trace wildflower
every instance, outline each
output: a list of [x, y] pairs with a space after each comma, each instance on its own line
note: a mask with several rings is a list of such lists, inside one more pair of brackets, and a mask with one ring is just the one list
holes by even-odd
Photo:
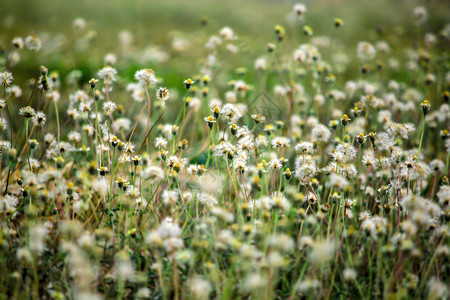
[[33, 123], [37, 126], [44, 126], [47, 120], [45, 113], [38, 111], [40, 112], [36, 112], [34, 116], [32, 118]]
[[350, 120], [346, 114], [344, 114], [340, 121], [342, 122], [340, 123], [344, 126], [348, 125], [351, 120], [351, 118]]
[[438, 279], [440, 278], [433, 277], [427, 282], [428, 294], [428, 299], [444, 299], [448, 297], [449, 293], [448, 289], [448, 285], [443, 282]]
[[46, 96], [49, 100], [54, 102], [58, 102], [60, 98], [60, 96], [59, 92], [55, 91], [50, 91]]
[[25, 107], [23, 107], [19, 109], [19, 115], [21, 115], [28, 119], [32, 118], [34, 117], [36, 113], [34, 109], [29, 106]]
[[214, 119], [217, 119], [219, 117], [220, 113], [220, 108], [217, 106], [216, 106], [212, 109], [210, 110], [214, 113], [213, 114]]
[[79, 110], [84, 113], [92, 111], [91, 110], [92, 101], [87, 101], [85, 102], [81, 102], [79, 106]]
[[0, 130], [5, 130], [7, 127], [7, 123], [6, 119], [2, 118], [0, 118]]
[[1, 73], [0, 74], [0, 84], [4, 86], [5, 87], [9, 87], [12, 82], [14, 78], [13, 77], [12, 73], [6, 71]]
[[415, 128], [413, 124], [393, 123], [391, 123], [388, 127], [387, 131], [390, 135], [394, 136], [398, 136], [403, 138], [404, 139], [408, 139], [408, 135], [413, 131], [415, 130]]
[[245, 136], [241, 138], [240, 138], [238, 142], [238, 149], [241, 151], [249, 151], [253, 149], [254, 147], [253, 136]]
[[282, 160], [277, 159], [274, 159], [270, 160], [269, 164], [269, 168], [277, 170], [275, 169], [281, 169], [283, 165], [281, 161]]
[[126, 195], [134, 199], [138, 199], [140, 196], [140, 192], [138, 188], [134, 186], [128, 186], [127, 190], [126, 191]]
[[39, 51], [41, 47], [41, 42], [39, 38], [34, 34], [29, 35], [31, 36], [26, 37], [25, 42], [26, 47], [30, 50], [35, 51]]
[[117, 108], [117, 104], [111, 101], [107, 102], [104, 102], [103, 107], [104, 113], [107, 115], [111, 115]]
[[255, 62], [255, 69], [259, 71], [264, 71], [266, 69], [266, 65], [267, 63], [265, 58], [263, 57], [258, 58]]
[[12, 43], [15, 48], [20, 50], [21, 49], [24, 47], [24, 41], [22, 37], [15, 37], [12, 41]]
[[[201, 90], [202, 95], [203, 97], [207, 97], [209, 92], [209, 88], [207, 87], [203, 87]], [[189, 102], [191, 98], [190, 97], [186, 98], [189, 99]]]
[[343, 272], [343, 276], [345, 281], [352, 282], [356, 280], [357, 276], [357, 274], [355, 270], [351, 268], [345, 268]]
[[189, 175], [197, 175], [199, 171], [199, 166], [194, 164], [193, 164], [189, 166], [186, 170]]
[[295, 172], [291, 172], [291, 171], [288, 167], [283, 174], [284, 175], [286, 180], [290, 180], [291, 178], [294, 173]]
[[190, 291], [194, 298], [197, 299], [201, 300], [205, 299], [209, 299], [209, 295], [212, 289], [211, 285], [209, 282], [204, 279], [200, 277], [194, 277], [189, 283]]
[[73, 26], [75, 29], [80, 30], [84, 28], [85, 28], [86, 24], [86, 20], [85, 20], [82, 18], [76, 18], [73, 22]]
[[430, 110], [431, 106], [432, 105], [430, 105], [428, 100], [424, 100], [421, 104], [420, 103], [421, 109], [424, 115], [427, 115]]
[[330, 73], [331, 74], [327, 74], [324, 79], [324, 80], [327, 84], [331, 85], [335, 82], [336, 78], [334, 74]]
[[331, 120], [329, 123], [329, 127], [330, 127], [335, 130], [337, 129], [338, 124], [339, 124], [337, 120]]
[[142, 160], [143, 159], [139, 156], [133, 156], [131, 159], [133, 163], [135, 166], [139, 165], [139, 164]]
[[300, 141], [295, 147], [295, 151], [296, 149], [297, 154], [312, 154], [313, 152], [313, 144], [308, 142], [306, 142]]
[[184, 79], [184, 83], [187, 90], [190, 89], [191, 85], [194, 84], [194, 81], [189, 78], [185, 80]]
[[120, 141], [117, 137], [118, 136], [114, 136], [109, 139], [109, 143], [114, 147], [117, 147]]
[[116, 81], [117, 70], [109, 66], [105, 66], [97, 73], [98, 77], [102, 79], [106, 84], [109, 84], [115, 81]]
[[93, 89], [95, 89], [97, 82], [98, 84], [98, 79], [92, 78], [89, 80], [90, 87]]
[[233, 39], [235, 39], [234, 33], [232, 29], [228, 27], [225, 27], [220, 30], [220, 35], [223, 39], [229, 43], [232, 42]]
[[317, 169], [313, 164], [309, 163], [305, 163], [299, 164], [300, 160], [297, 160], [296, 163], [295, 177], [296, 177], [302, 182], [307, 182], [316, 174], [317, 170]]
[[135, 145], [133, 143], [129, 142], [127, 143], [126, 144], [124, 148], [124, 152], [128, 153], [129, 154], [135, 153], [134, 152]]
[[317, 241], [313, 244], [312, 249], [310, 253], [310, 257], [311, 261], [315, 264], [320, 265], [328, 261], [332, 258], [333, 255], [335, 250], [334, 247], [334, 243], [331, 241]]
[[6, 195], [2, 197], [0, 197], [0, 211], [3, 211], [8, 213], [12, 213], [15, 209], [17, 207], [18, 203], [19, 202], [17, 197], [10, 195]]
[[284, 39], [285, 33], [285, 29], [280, 25], [276, 25], [274, 28], [275, 33], [278, 40], [281, 41]]
[[[272, 124], [267, 124], [264, 128], [263, 130], [267, 133], [266, 134], [270, 136], [271, 135], [274, 128], [274, 125]], [[265, 140], [265, 137], [264, 136], [260, 136], [260, 138], [264, 138]]]
[[166, 138], [162, 137], [157, 137], [155, 140], [155, 147], [160, 148], [158, 149], [165, 148], [167, 147], [167, 143], [168, 143]]
[[334, 24], [336, 28], [338, 28], [344, 25], [344, 23], [342, 19], [338, 18], [337, 18], [335, 19], [334, 20]]
[[357, 46], [357, 56], [362, 60], [369, 60], [374, 58], [376, 54], [376, 50], [373, 46], [373, 45], [365, 41], [361, 41], [363, 42], [359, 42]]
[[116, 64], [117, 60], [117, 59], [116, 55], [112, 54], [113, 53], [108, 53], [104, 58], [104, 63], [107, 65], [112, 65]]
[[127, 118], [120, 118], [116, 120], [115, 119], [114, 126], [115, 130], [119, 132], [123, 132], [124, 131], [126, 132], [130, 130], [131, 126], [131, 120]]
[[40, 255], [45, 249], [45, 239], [48, 233], [46, 228], [42, 225], [39, 225], [31, 227], [29, 235], [29, 247], [30, 251], [34, 253], [36, 255]]
[[156, 92], [157, 97], [159, 100], [164, 102], [164, 101], [168, 100], [170, 96], [169, 91], [168, 89], [164, 87], [160, 87]]
[[346, 143], [342, 143], [337, 146], [337, 147], [333, 153], [331, 153], [332, 158], [338, 162], [346, 163], [350, 163], [353, 162], [356, 157], [357, 151], [352, 145]]
[[313, 33], [313, 31], [311, 27], [306, 25], [303, 27], [303, 31], [306, 36], [311, 36]]
[[278, 208], [284, 211], [288, 211], [290, 209], [291, 205], [289, 201], [283, 196], [273, 196], [271, 199], [272, 205], [274, 208]]
[[330, 130], [324, 125], [322, 124], [318, 124], [312, 129], [311, 136], [313, 141], [319, 142], [327, 142], [331, 134]]
[[300, 4], [295, 4], [293, 8], [295, 13], [297, 14], [297, 16], [301, 17], [306, 13], [307, 9], [305, 5], [298, 3]]
[[264, 123], [265, 121], [265, 116], [264, 116], [260, 114], [254, 114], [250, 116], [252, 117], [251, 118], [254, 120], [256, 124], [260, 123]]
[[237, 93], [238, 91], [239, 95], [244, 96], [245, 94], [249, 89], [249, 87], [244, 81], [240, 80], [235, 82], [234, 87]]
[[69, 141], [71, 141], [73, 143], [77, 143], [81, 142], [81, 135], [80, 133], [75, 131], [71, 131], [70, 133], [69, 131], [68, 137]]
[[108, 168], [103, 166], [97, 169], [98, 173], [99, 171], [100, 176], [104, 177], [108, 171]]
[[276, 137], [272, 139], [272, 146], [275, 148], [288, 147], [290, 143], [290, 140], [288, 138], [284, 137]]
[[154, 72], [152, 69], [141, 69], [135, 73], [134, 78], [143, 86], [148, 86], [157, 82]]
[[356, 135], [356, 139], [357, 141], [360, 145], [364, 143], [366, 139], [365, 135], [363, 133], [359, 133], [361, 134]]
[[150, 167], [146, 167], [141, 173], [141, 178], [142, 176], [143, 180], [148, 180], [153, 183], [163, 179], [164, 177], [164, 173], [162, 169], [160, 167], [156, 166], [148, 166]]
[[235, 105], [228, 103], [221, 108], [220, 113], [221, 114], [226, 117], [227, 120], [229, 124], [231, 124], [235, 123], [240, 119], [242, 115], [238, 108]]
[[420, 7], [416, 7], [414, 10], [414, 17], [416, 21], [417, 24], [420, 24], [426, 21], [428, 14], [428, 13], [425, 7], [421, 6]]
[[233, 160], [233, 165], [235, 170], [241, 172], [239, 173], [243, 173], [245, 172], [247, 168], [247, 164], [245, 160], [239, 157], [238, 157]]
[[162, 195], [162, 197], [164, 204], [169, 205], [174, 205], [178, 202], [179, 198], [179, 195], [177, 191], [169, 191], [165, 190]]
[[239, 127], [235, 124], [231, 124], [233, 125], [230, 125], [230, 131], [232, 135], [236, 135], [238, 128]]

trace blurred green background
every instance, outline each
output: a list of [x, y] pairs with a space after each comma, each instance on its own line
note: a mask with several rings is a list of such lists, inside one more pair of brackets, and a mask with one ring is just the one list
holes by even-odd
[[[57, 71], [64, 85], [60, 89], [63, 99], [81, 87], [87, 88], [89, 79], [97, 76], [98, 69], [103, 68], [107, 54], [114, 54], [118, 60], [113, 65], [118, 71], [120, 77], [115, 86], [113, 100], [129, 108], [130, 95], [126, 90], [126, 85], [133, 81], [136, 70], [151, 67], [162, 80], [161, 85], [170, 88], [173, 99], [184, 93], [183, 79], [200, 74], [210, 52], [204, 46], [213, 34], [218, 36], [222, 27], [229, 26], [239, 38], [233, 42], [239, 49], [238, 53], [229, 53], [222, 45], [215, 55], [220, 62], [219, 75], [209, 96], [224, 99], [224, 93], [228, 90], [227, 81], [239, 78], [235, 69], [244, 66], [250, 71], [242, 79], [250, 85], [258, 85], [260, 78], [253, 70], [255, 59], [267, 54], [266, 43], [275, 43], [274, 25], [280, 24], [286, 29], [286, 40], [280, 48], [285, 54], [286, 63], [292, 56], [291, 50], [303, 43], [312, 43], [314, 39], [335, 35], [332, 55], [344, 57], [347, 65], [339, 70], [334, 66], [333, 72], [336, 76], [335, 88], [342, 88], [347, 80], [357, 80], [360, 76], [361, 61], [355, 59], [357, 43], [363, 40], [375, 43], [381, 40], [387, 41], [392, 49], [390, 54], [381, 56], [384, 64], [391, 57], [395, 57], [402, 66], [409, 60], [404, 51], [409, 48], [417, 49], [418, 30], [412, 13], [417, 6], [425, 6], [428, 11], [428, 19], [420, 28], [421, 40], [426, 32], [438, 33], [449, 21], [450, 12], [448, 1], [386, 0], [326, 0], [302, 1], [308, 9], [302, 21], [298, 23], [295, 35], [296, 42], [292, 45], [294, 6], [298, 1], [238, 0], [219, 1], [197, 0], [186, 1], [178, 0], [165, 1], [143, 0], [79, 0], [75, 1], [57, 0], [3, 0], [0, 37], [0, 65], [4, 65], [13, 48], [11, 41], [16, 36], [25, 37], [34, 32], [42, 41], [42, 48], [37, 54], [38, 65], [44, 65], [51, 71]], [[32, 87], [27, 80], [35, 77], [36, 71], [32, 52], [25, 49], [18, 52], [21, 61], [10, 68], [15, 78], [14, 84], [19, 85], [24, 91], [24, 95], [13, 104], [13, 114], [26, 103]], [[409, 72], [405, 72], [403, 67], [394, 74], [385, 74], [386, 78], [412, 83], [417, 76]], [[163, 121], [173, 120], [180, 108], [178, 101], [168, 101], [169, 110]], [[275, 71], [267, 77], [267, 91], [271, 92], [274, 85], [281, 84]], [[66, 84], [68, 76], [73, 70], [80, 70], [82, 75], [75, 84]], [[334, 18], [342, 18], [345, 25], [335, 33]], [[301, 32], [304, 25], [310, 26], [314, 32], [312, 36], [306, 36]], [[82, 29], [74, 27], [75, 20], [80, 18], [86, 22]], [[328, 61], [328, 41], [320, 50]], [[255, 91], [244, 103], [259, 97]], [[438, 46], [448, 50], [448, 40]], [[130, 115], [138, 114], [138, 108], [134, 107]], [[209, 113], [206, 107], [200, 115]], [[130, 41], [124, 44], [124, 37]], [[201, 23], [206, 18], [206, 25]]]
[[[118, 0], [74, 1], [52, 0], [3, 0], [2, 5], [2, 29], [0, 35], [0, 43], [6, 48], [11, 47], [10, 40], [16, 36], [25, 36], [33, 32], [39, 35], [43, 41], [44, 49], [39, 54], [39, 63], [65, 74], [72, 68], [78, 68], [84, 71], [86, 78], [92, 76], [103, 64], [103, 58], [108, 52], [121, 56], [118, 38], [121, 31], [127, 30], [133, 37], [131, 51], [140, 51], [147, 47], [155, 47], [171, 57], [162, 63], [152, 62], [150, 67], [158, 71], [164, 66], [164, 72], [180, 73], [186, 76], [198, 70], [199, 58], [205, 56], [204, 44], [212, 34], [217, 34], [222, 27], [227, 26], [231, 27], [239, 37], [237, 44], [240, 48], [240, 55], [230, 56], [230, 64], [234, 67], [246, 64], [264, 54], [266, 43], [274, 41], [273, 28], [276, 23], [285, 26], [289, 37], [289, 16], [296, 1], [271, 1], [257, 0], [238, 1], [234, 0], [222, 1], [195, 0], [187, 1], [176, 0], [166, 1], [133, 0], [129, 1]], [[437, 32], [449, 21], [449, 1], [380, 0], [374, 1], [349, 0], [318, 0], [301, 2], [309, 8], [303, 23], [313, 27], [314, 36], [331, 35], [333, 31], [333, 19], [337, 17], [344, 19], [345, 25], [338, 33], [335, 46], [337, 50], [355, 52], [356, 42], [362, 40], [376, 40], [376, 28], [383, 28], [387, 40], [394, 42], [395, 36], [411, 36], [413, 42], [416, 35], [414, 31], [413, 9], [418, 5], [426, 5], [431, 14], [423, 30]], [[15, 72], [26, 72], [33, 67], [31, 53], [21, 52], [22, 63], [15, 67]], [[139, 61], [129, 62], [125, 65], [119, 68], [122, 75], [132, 77], [136, 68], [143, 67]], [[177, 36], [187, 44], [183, 51], [173, 51], [172, 43]], [[73, 23], [76, 18], [83, 18], [86, 22], [86, 28], [79, 30], [74, 29]], [[75, 39], [89, 41], [85, 48], [76, 47]], [[208, 24], [202, 27], [201, 22], [202, 17], [208, 18]]]

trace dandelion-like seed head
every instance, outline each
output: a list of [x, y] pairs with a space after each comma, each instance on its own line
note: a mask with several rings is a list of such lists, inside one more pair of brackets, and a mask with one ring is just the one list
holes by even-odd
[[9, 87], [12, 82], [14, 78], [13, 77], [12, 73], [11, 73], [7, 71], [0, 73], [0, 84], [4, 86], [5, 87]]
[[26, 106], [19, 109], [19, 115], [21, 115], [28, 119], [33, 118], [36, 114], [35, 110], [31, 107], [30, 106]]

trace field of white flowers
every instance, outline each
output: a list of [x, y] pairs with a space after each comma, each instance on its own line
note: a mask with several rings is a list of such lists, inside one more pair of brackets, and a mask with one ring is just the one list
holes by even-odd
[[450, 6], [444, 1], [381, 1], [373, 4], [356, 1], [310, 1], [303, 3], [262, 1], [243, 3], [241, 15], [235, 1], [215, 7], [208, 1], [193, 1], [192, 5], [137, 1], [129, 4], [115, 0], [103, 7], [94, 0], [91, 8], [99, 15], [88, 14], [89, 3], [63, 5], [58, 0], [40, 10], [35, 1], [27, 1], [30, 11], [15, 3], [6, 3], [0, 36], [0, 299], [412, 299], [447, 299], [449, 295], [450, 186], [448, 177], [450, 150]]

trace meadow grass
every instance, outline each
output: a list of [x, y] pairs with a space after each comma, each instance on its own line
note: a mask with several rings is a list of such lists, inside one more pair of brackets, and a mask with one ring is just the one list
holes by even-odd
[[0, 222], [0, 299], [301, 299], [444, 299], [448, 298], [449, 212], [450, 88], [448, 3], [436, 1], [425, 4], [413, 1], [312, 1], [302, 5], [284, 1], [229, 1], [220, 5], [207, 1], [46, 1], [26, 1], [5, 3], [0, 58]]

